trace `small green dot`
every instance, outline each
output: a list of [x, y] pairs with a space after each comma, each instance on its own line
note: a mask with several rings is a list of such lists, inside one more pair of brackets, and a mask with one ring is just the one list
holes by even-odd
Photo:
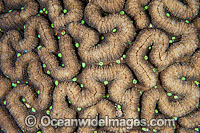
[[67, 13], [68, 12], [66, 8], [65, 10], [64, 8], [63, 13]]
[[81, 20], [81, 24], [85, 24], [85, 21], [83, 20]]
[[148, 26], [151, 28], [154, 26], [151, 24]]
[[154, 86], [154, 88], [159, 88], [156, 86]]
[[155, 109], [155, 113], [158, 113], [158, 111], [159, 110]]
[[181, 80], [186, 80], [186, 78], [184, 77], [182, 77]]
[[40, 45], [37, 47], [38, 50], [43, 47]]
[[99, 133], [96, 131], [94, 131], [94, 133]]
[[153, 129], [153, 132], [157, 132], [157, 130], [155, 129]]
[[56, 79], [55, 84], [57, 87], [59, 82], [57, 80]]
[[43, 12], [43, 10], [40, 10], [40, 14], [44, 13]]
[[41, 65], [44, 67], [42, 68], [46, 68], [46, 64]]
[[113, 29], [113, 33], [117, 32], [117, 29]]
[[18, 85], [20, 82], [21, 81], [17, 81]]
[[69, 101], [69, 104], [71, 104], [71, 101]]
[[13, 84], [12, 82], [12, 86], [15, 87], [18, 85], [14, 83]]
[[75, 43], [75, 47], [79, 48], [77, 47], [79, 47], [79, 43]]
[[176, 38], [177, 37], [172, 37], [172, 40], [175, 40]]
[[148, 60], [148, 56], [144, 56], [144, 59], [147, 60]]
[[38, 96], [40, 94], [40, 90], [38, 90], [37, 92]]
[[3, 104], [6, 105], [6, 101], [4, 101]]
[[53, 107], [51, 106], [49, 108], [51, 111]]
[[83, 109], [81, 108], [77, 108], [78, 111], [81, 111]]
[[22, 98], [22, 102], [24, 102], [25, 104], [26, 100], [25, 98], [24, 98]]
[[140, 91], [140, 95], [144, 94], [142, 93], [144, 92]]
[[40, 16], [40, 14], [37, 14], [37, 16]]
[[86, 63], [83, 62], [82, 65], [83, 69], [84, 67], [85, 69]]
[[147, 4], [144, 8], [144, 10], [148, 10], [149, 6]]
[[178, 95], [177, 97], [175, 94], [174, 99], [178, 99]]
[[134, 36], [136, 37], [137, 36], [137, 32], [134, 32]]
[[63, 64], [60, 66], [64, 67], [66, 65]]
[[99, 62], [99, 66], [103, 66], [103, 62]]
[[106, 38], [103, 36], [101, 36], [101, 40], [104, 40]]
[[108, 83], [108, 81], [104, 81], [104, 84], [107, 85]]
[[138, 108], [138, 112], [140, 112], [140, 108]]
[[120, 109], [122, 108], [121, 105], [117, 105], [117, 108]]
[[197, 128], [193, 129], [196, 131], [199, 131], [199, 129]]
[[135, 79], [133, 79], [133, 84], [137, 84], [137, 80]]
[[120, 60], [116, 60], [116, 63], [119, 64], [120, 64]]
[[28, 81], [26, 81], [26, 84], [28, 84]]
[[13, 11], [11, 10], [8, 11], [9, 13]]
[[177, 117], [173, 117], [173, 118], [176, 122], [178, 118]]
[[37, 133], [41, 133], [41, 131], [37, 131]]
[[38, 38], [40, 38], [40, 35], [38, 35]]
[[131, 23], [133, 23], [133, 20], [131, 20]]
[[126, 57], [125, 53], [122, 57], [122, 58], [126, 58]]
[[72, 79], [73, 82], [76, 82], [77, 80], [76, 76], [75, 78]]
[[190, 23], [189, 20], [185, 20], [186, 23]]
[[173, 43], [173, 40], [169, 40], [169, 43]]
[[172, 96], [172, 93], [167, 93], [168, 96]]
[[60, 53], [58, 53], [58, 57], [61, 58], [62, 58], [62, 54]]
[[120, 11], [120, 14], [123, 15], [126, 13], [124, 11]]
[[21, 7], [21, 10], [25, 9], [23, 8], [25, 7]]
[[46, 113], [48, 115], [50, 115], [50, 110], [47, 110]]
[[80, 84], [80, 87], [83, 88], [85, 86], [82, 84]]
[[107, 95], [105, 97], [109, 98], [109, 94], [105, 94]]
[[26, 26], [24, 24], [24, 30]]
[[156, 72], [156, 70], [157, 69], [153, 68], [153, 72]]
[[145, 131], [146, 131], [146, 128], [143, 127], [142, 130]]
[[51, 28], [54, 28], [54, 24], [51, 24]]
[[198, 81], [194, 81], [195, 84], [198, 85], [199, 85], [199, 82]]
[[150, 46], [147, 48], [150, 50], [153, 48]]
[[50, 72], [51, 71], [47, 70], [47, 74], [50, 74]]
[[65, 35], [67, 33], [64, 31], [60, 33], [63, 35]]
[[17, 57], [20, 57], [21, 55], [21, 53], [19, 53], [18, 52]]
[[43, 11], [47, 10], [45, 9], [47, 8], [43, 8]]
[[165, 16], [170, 17], [170, 14], [168, 13], [165, 14], [167, 15]]
[[60, 39], [60, 36], [58, 36], [58, 39]]
[[32, 112], [36, 112], [35, 108], [32, 108]]

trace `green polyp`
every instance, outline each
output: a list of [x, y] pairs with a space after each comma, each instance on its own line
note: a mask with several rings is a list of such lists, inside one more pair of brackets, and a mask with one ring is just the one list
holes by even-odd
[[177, 121], [177, 117], [173, 117], [174, 120]]
[[67, 34], [66, 33], [65, 31], [60, 33], [63, 35]]
[[186, 23], [190, 23], [189, 20], [185, 20]]
[[41, 131], [37, 131], [37, 133], [41, 133]]
[[40, 45], [37, 47], [38, 50], [43, 47]]
[[155, 113], [158, 113], [158, 111], [159, 110], [155, 109]]
[[133, 23], [133, 20], [130, 21]]
[[26, 84], [28, 84], [28, 81], [26, 81]]
[[69, 101], [69, 104], [71, 104], [71, 101]]
[[22, 98], [22, 102], [26, 102], [26, 99], [24, 98]]
[[60, 39], [60, 36], [58, 36], [58, 39]]
[[153, 26], [152, 24], [149, 25], [151, 29]]
[[77, 80], [77, 78], [75, 77], [71, 80], [74, 82], [78, 81]]
[[103, 66], [103, 62], [99, 62], [99, 66]]
[[120, 60], [116, 60], [116, 63], [119, 64], [120, 64]]
[[18, 52], [17, 57], [20, 57], [21, 55], [21, 53], [19, 53]]
[[21, 10], [25, 9], [23, 8], [25, 7], [21, 7]]
[[38, 35], [38, 38], [40, 38], [40, 35]]
[[144, 92], [140, 91], [140, 95], [142, 95], [142, 93]]
[[122, 58], [126, 58], [126, 57], [125, 53], [122, 57]]
[[137, 36], [137, 32], [134, 32], [134, 36], [136, 37]]
[[78, 111], [81, 111], [83, 109], [81, 108], [77, 108]]
[[117, 29], [113, 29], [113, 33], [117, 32]]
[[48, 14], [48, 11], [46, 9], [45, 14]]
[[47, 70], [47, 74], [50, 74], [50, 72], [51, 71]]
[[37, 16], [40, 16], [40, 14], [37, 14]]
[[155, 129], [153, 129], [153, 132], [157, 132], [157, 130]]
[[144, 8], [144, 10], [148, 10], [149, 6], [147, 4]]
[[66, 8], [65, 10], [64, 8], [63, 13], [67, 13], [68, 12]]
[[153, 48], [150, 46], [147, 48], [150, 50]]
[[122, 108], [121, 105], [117, 105], [117, 108], [120, 109]]
[[6, 105], [6, 101], [4, 101], [3, 104]]
[[64, 67], [66, 65], [63, 64], [60, 66]]
[[2, 131], [5, 129], [1, 128]]
[[75, 43], [75, 47], [79, 48], [77, 47], [79, 47], [79, 43]]
[[199, 131], [199, 129], [197, 128], [193, 129], [196, 131]]
[[85, 69], [86, 63], [83, 62], [82, 65], [83, 69], [84, 67]]
[[156, 72], [156, 70], [157, 69], [153, 68], [153, 72]]
[[12, 82], [12, 86], [15, 87], [18, 85], [14, 83], [13, 84]]
[[131, 43], [133, 42], [129, 42], [129, 45], [133, 44]]
[[154, 86], [154, 88], [157, 88], [157, 86]]
[[175, 40], [176, 38], [177, 37], [172, 37], [172, 40]]
[[83, 88], [85, 86], [82, 84], [80, 84], [80, 87]]
[[167, 15], [165, 16], [170, 17], [170, 14], [168, 13], [165, 14]]
[[56, 79], [55, 84], [57, 87], [59, 83]]
[[177, 97], [175, 94], [174, 99], [178, 99], [178, 95]]
[[172, 93], [167, 93], [168, 96], [172, 96]]
[[53, 107], [51, 106], [49, 108], [51, 111]]
[[96, 131], [94, 131], [94, 133], [99, 133]]
[[24, 30], [26, 26], [24, 24]]
[[32, 108], [32, 112], [36, 112], [35, 108]]
[[135, 79], [133, 79], [133, 84], [137, 84], [137, 80]]
[[83, 20], [81, 20], [81, 24], [85, 24], [85, 21]]
[[148, 56], [144, 56], [144, 59], [147, 60], [148, 60]]
[[13, 11], [11, 10], [8, 11], [9, 13]]
[[51, 28], [54, 28], [54, 24], [51, 24]]
[[104, 84], [107, 85], [108, 83], [108, 81], [104, 81]]
[[20, 82], [21, 81], [17, 81], [18, 85]]
[[187, 79], [184, 77], [182, 77], [181, 80], [185, 81]]
[[173, 40], [169, 40], [169, 43], [173, 43]]
[[145, 131], [146, 131], [146, 128], [143, 127], [142, 130]]
[[48, 115], [50, 115], [50, 110], [47, 110], [46, 113]]
[[120, 11], [120, 14], [123, 15], [126, 13], [124, 11]]
[[105, 97], [108, 98], [109, 98], [109, 94], [106, 94]]
[[0, 29], [0, 32], [2, 32], [2, 29]]
[[198, 81], [194, 81], [195, 84], [198, 85], [199, 85], [199, 82]]
[[40, 90], [38, 90], [37, 92], [38, 96], [40, 94]]
[[60, 53], [58, 53], [58, 57], [61, 58], [62, 58], [62, 54]]
[[40, 10], [40, 14], [44, 13], [43, 12], [43, 10]]
[[140, 108], [138, 108], [138, 112], [140, 112]]
[[41, 65], [44, 67], [42, 68], [46, 68], [46, 64]]
[[47, 8], [43, 8], [43, 11], [47, 10], [45, 9]]
[[101, 36], [101, 40], [104, 40], [106, 38], [103, 36]]

